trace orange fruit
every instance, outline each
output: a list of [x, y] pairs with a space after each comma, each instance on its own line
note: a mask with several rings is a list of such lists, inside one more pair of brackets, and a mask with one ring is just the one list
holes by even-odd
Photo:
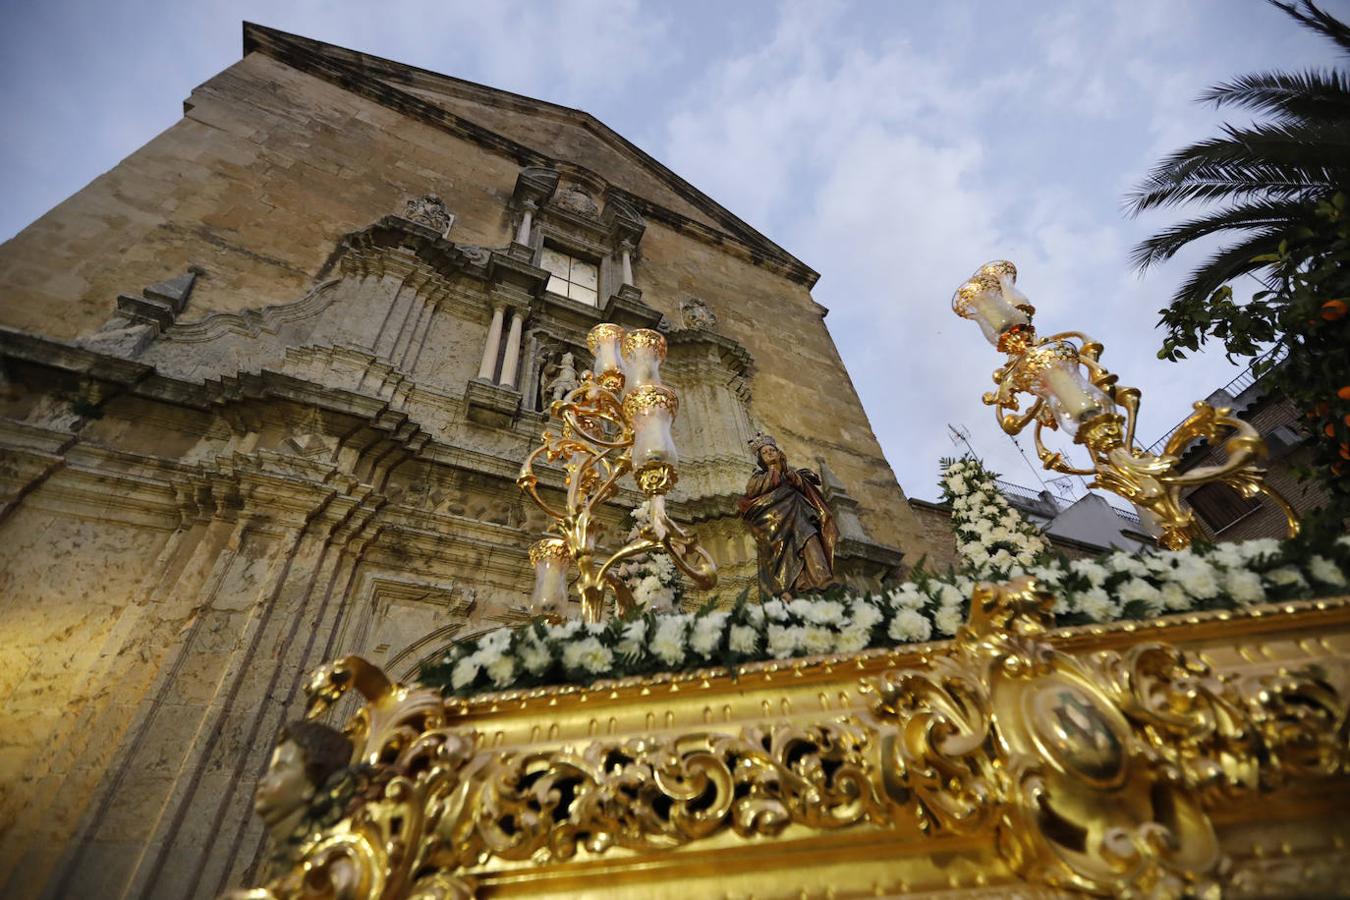
[[1335, 437], [1335, 428], [1334, 424], [1328, 423], [1324, 428], [1324, 434], [1329, 437]]
[[1350, 400], [1350, 385], [1346, 385], [1338, 389], [1337, 393], [1338, 399]]
[[1345, 316], [1350, 309], [1350, 305], [1344, 300], [1337, 299], [1325, 302], [1322, 306], [1321, 317], [1327, 321], [1334, 321]]
[[1350, 460], [1350, 444], [1342, 443], [1339, 450], [1340, 455], [1343, 459]]

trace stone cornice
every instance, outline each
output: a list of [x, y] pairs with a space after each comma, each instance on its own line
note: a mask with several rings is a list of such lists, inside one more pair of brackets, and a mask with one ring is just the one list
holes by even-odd
[[[431, 126], [476, 143], [526, 166], [544, 166], [606, 184], [607, 180], [581, 165], [552, 157], [455, 114], [408, 91], [397, 89], [380, 77], [408, 80], [415, 73], [456, 84], [456, 79], [246, 22], [244, 26], [244, 55], [257, 51], [282, 63]], [[526, 104], [535, 115], [550, 108], [605, 139], [666, 182], [674, 191], [729, 230], [719, 231], [672, 210], [610, 185], [609, 192], [631, 204], [641, 215], [724, 250], [811, 288], [819, 275], [637, 147], [585, 113], [516, 96], [513, 101]], [[489, 92], [493, 103], [513, 95], [476, 85], [477, 90]]]

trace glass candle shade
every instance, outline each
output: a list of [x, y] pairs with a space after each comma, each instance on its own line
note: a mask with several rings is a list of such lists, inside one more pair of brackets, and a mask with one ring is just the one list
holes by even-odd
[[1016, 287], [1017, 271], [1015, 265], [1009, 261], [1003, 260], [997, 260], [985, 264], [978, 270], [977, 275], [991, 275], [998, 280], [1003, 298], [1012, 307], [1030, 306], [1029, 298]]
[[660, 366], [666, 358], [667, 346], [664, 336], [655, 330], [647, 329], [636, 329], [628, 332], [622, 339], [622, 354], [630, 390], [643, 385], [661, 385]]
[[1027, 326], [1030, 321], [1025, 312], [1017, 308], [1006, 299], [1000, 278], [987, 272], [975, 276], [959, 288], [952, 302], [953, 310], [961, 317], [974, 320], [990, 343], [997, 346], [1001, 335], [1015, 326]]
[[1038, 347], [1029, 353], [1028, 364], [1034, 372], [1032, 390], [1049, 404], [1061, 426], [1070, 434], [1075, 434], [1082, 423], [1114, 409], [1114, 405], [1107, 395], [1084, 376], [1079, 364], [1077, 349], [1071, 344], [1060, 341]]
[[615, 391], [622, 390], [625, 380], [620, 346], [625, 333], [622, 327], [612, 323], [602, 323], [593, 327], [587, 337], [587, 345], [594, 357], [594, 365], [593, 369], [596, 379], [602, 386]]
[[529, 558], [535, 570], [535, 584], [530, 603], [530, 610], [536, 614], [560, 614], [565, 608], [567, 600], [567, 582], [571, 559], [564, 542], [558, 538], [545, 538], [532, 545], [529, 550]]
[[635, 477], [643, 491], [650, 495], [667, 492], [673, 485], [678, 457], [671, 430], [678, 408], [678, 397], [673, 391], [663, 385], [640, 385], [629, 392], [623, 402], [624, 412], [633, 429], [632, 464]]

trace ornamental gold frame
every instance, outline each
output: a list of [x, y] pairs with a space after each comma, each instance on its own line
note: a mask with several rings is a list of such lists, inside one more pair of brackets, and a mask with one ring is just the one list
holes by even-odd
[[[1169, 618], [1155, 622], [1050, 630], [1050, 596], [1025, 581], [976, 588], [970, 620], [952, 641], [857, 654], [453, 699], [419, 687], [395, 685], [365, 661], [350, 657], [317, 671], [308, 686], [311, 715], [321, 715], [351, 689], [367, 700], [346, 727], [362, 758], [393, 775], [383, 793], [304, 845], [295, 864], [262, 887], [235, 895], [253, 900], [329, 896], [372, 898], [502, 896], [875, 896], [952, 890], [994, 896], [1050, 896], [1065, 891], [1117, 896], [1166, 896], [1255, 893], [1282, 879], [1306, 892], [1350, 875], [1343, 848], [1350, 826], [1337, 813], [1350, 798], [1345, 697], [1350, 675], [1350, 597]], [[1037, 713], [1060, 692], [1068, 718]], [[361, 877], [331, 880], [335, 865]], [[1079, 722], [1057, 731], [1044, 722]]]

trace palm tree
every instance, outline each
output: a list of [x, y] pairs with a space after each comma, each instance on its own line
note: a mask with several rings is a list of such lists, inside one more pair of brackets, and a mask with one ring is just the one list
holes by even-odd
[[[1126, 201], [1131, 216], [1152, 208], [1223, 203], [1220, 207], [1158, 232], [1135, 247], [1131, 258], [1140, 271], [1168, 259], [1196, 239], [1225, 232], [1237, 234], [1236, 242], [1223, 247], [1192, 272], [1174, 296], [1174, 303], [1204, 303], [1224, 284], [1241, 275], [1262, 270], [1285, 237], [1301, 226], [1312, 226], [1318, 202], [1350, 187], [1350, 72], [1312, 69], [1302, 72], [1272, 72], [1247, 75], [1210, 88], [1198, 101], [1266, 113], [1270, 117], [1246, 127], [1223, 126], [1221, 136], [1187, 146], [1162, 160]], [[1344, 54], [1350, 55], [1350, 27], [1319, 8], [1310, 0], [1288, 3], [1270, 1], [1302, 25], [1332, 40]]]

